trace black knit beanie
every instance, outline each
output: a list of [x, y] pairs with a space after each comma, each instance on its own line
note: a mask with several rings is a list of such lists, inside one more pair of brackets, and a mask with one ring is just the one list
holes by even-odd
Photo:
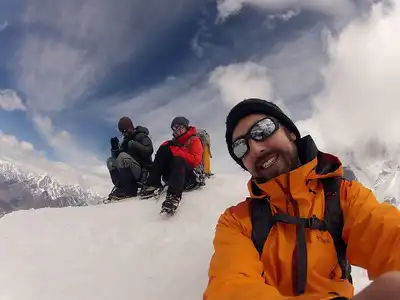
[[189, 127], [189, 120], [186, 118], [182, 116], [177, 116], [179, 117], [175, 117], [172, 121], [171, 124], [171, 128], [175, 125], [182, 125], [186, 127], [186, 128]]
[[232, 138], [233, 132], [236, 126], [240, 120], [249, 115], [254, 114], [264, 114], [268, 116], [273, 117], [278, 120], [279, 123], [285, 127], [291, 132], [295, 134], [298, 141], [301, 137], [299, 131], [291, 119], [277, 106], [273, 103], [265, 100], [254, 98], [249, 98], [251, 99], [246, 99], [240, 102], [233, 107], [229, 113], [226, 120], [226, 142], [229, 152], [231, 156], [242, 168], [246, 169], [241, 160], [237, 159], [233, 152], [232, 145]]

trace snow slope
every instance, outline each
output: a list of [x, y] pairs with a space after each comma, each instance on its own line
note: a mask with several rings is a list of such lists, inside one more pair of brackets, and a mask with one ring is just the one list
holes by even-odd
[[[19, 211], [8, 214], [0, 219], [0, 299], [15, 300], [85, 300], [89, 299], [104, 300], [176, 300], [181, 299], [190, 300], [201, 299], [208, 280], [207, 275], [208, 265], [213, 249], [212, 241], [217, 218], [225, 208], [242, 200], [247, 196], [246, 184], [248, 177], [245, 173], [238, 175], [216, 175], [209, 180], [207, 188], [186, 194], [176, 216], [168, 218], [159, 215], [160, 203], [155, 200], [134, 200], [103, 205], [63, 208], [48, 208], [32, 211]], [[353, 272], [358, 290], [368, 282], [362, 270], [357, 269]]]

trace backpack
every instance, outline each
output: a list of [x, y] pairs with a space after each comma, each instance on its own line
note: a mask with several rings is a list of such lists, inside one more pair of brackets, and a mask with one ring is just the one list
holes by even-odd
[[332, 236], [337, 254], [338, 262], [342, 272], [342, 279], [347, 279], [352, 284], [351, 267], [347, 259], [346, 253], [347, 245], [342, 239], [343, 219], [343, 215], [340, 206], [340, 189], [341, 181], [346, 179], [339, 177], [333, 178], [328, 178], [320, 179], [323, 186], [325, 199], [325, 205], [324, 220], [318, 219], [315, 215], [310, 218], [300, 218], [288, 215], [284, 213], [279, 213], [272, 215], [271, 207], [269, 201], [258, 201], [259, 199], [250, 198], [250, 207], [252, 227], [252, 240], [261, 257], [262, 251], [272, 226], [278, 222], [296, 225], [297, 250], [296, 257], [297, 273], [294, 277], [296, 281], [294, 284], [296, 295], [304, 294], [307, 280], [307, 252], [305, 232], [305, 228], [324, 231], [328, 231]]
[[197, 133], [196, 134], [189, 137], [185, 145], [190, 151], [190, 143], [192, 139], [196, 136], [199, 138], [202, 144], [203, 148], [203, 156], [201, 166], [199, 166], [199, 167], [203, 173], [207, 176], [211, 176], [210, 159], [212, 158], [211, 149], [211, 139], [209, 133], [204, 129], [197, 129]]

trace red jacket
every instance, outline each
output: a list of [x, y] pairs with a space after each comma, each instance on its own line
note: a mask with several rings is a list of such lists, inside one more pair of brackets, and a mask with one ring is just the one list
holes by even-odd
[[[193, 136], [190, 141], [189, 147], [175, 146], [170, 146], [171, 151], [174, 156], [180, 156], [184, 159], [187, 164], [193, 168], [197, 167], [202, 161], [203, 155], [203, 147], [201, 141], [199, 137], [195, 135], [197, 131], [195, 127], [190, 126], [188, 131], [184, 134], [175, 140], [180, 144], [185, 145], [191, 136]], [[168, 141], [163, 143], [164, 146]]]

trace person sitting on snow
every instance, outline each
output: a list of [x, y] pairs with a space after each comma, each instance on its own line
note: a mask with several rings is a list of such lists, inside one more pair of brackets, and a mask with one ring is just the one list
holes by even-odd
[[149, 136], [149, 131], [146, 127], [140, 126], [135, 127], [129, 117], [122, 117], [118, 123], [118, 129], [122, 134], [124, 138], [120, 145], [118, 137], [114, 137], [110, 139], [111, 147], [111, 156], [107, 161], [107, 166], [109, 170], [112, 182], [116, 187], [110, 195], [111, 198], [124, 198], [137, 196], [137, 192], [140, 184], [145, 178], [152, 163], [153, 145], [152, 141]]
[[[341, 161], [333, 155], [319, 151], [310, 135], [302, 137], [292, 120], [275, 104], [259, 99], [246, 99], [231, 109], [226, 121], [226, 142], [228, 150], [234, 161], [251, 175], [247, 185], [250, 197], [236, 205], [227, 208], [221, 215], [217, 223], [214, 240], [214, 251], [209, 266], [209, 281], [203, 296], [204, 300], [250, 299], [254, 300], [325, 299], [352, 299], [356, 300], [379, 299], [399, 299], [400, 292], [400, 210], [386, 203], [379, 203], [371, 190], [355, 180], [346, 179]], [[354, 290], [351, 273], [351, 264], [367, 270], [372, 283], [353, 298]]]
[[189, 125], [189, 121], [184, 117], [177, 117], [172, 120], [171, 127], [173, 134], [173, 139], [165, 142], [158, 149], [148, 178], [140, 194], [142, 198], [148, 198], [154, 195], [157, 190], [162, 187], [161, 180], [162, 178], [168, 185], [166, 200], [162, 204], [163, 208], [175, 210], [179, 204], [184, 189], [190, 189], [190, 186], [196, 185], [196, 179], [193, 170], [202, 162], [203, 148], [201, 141], [196, 134], [196, 127]]

